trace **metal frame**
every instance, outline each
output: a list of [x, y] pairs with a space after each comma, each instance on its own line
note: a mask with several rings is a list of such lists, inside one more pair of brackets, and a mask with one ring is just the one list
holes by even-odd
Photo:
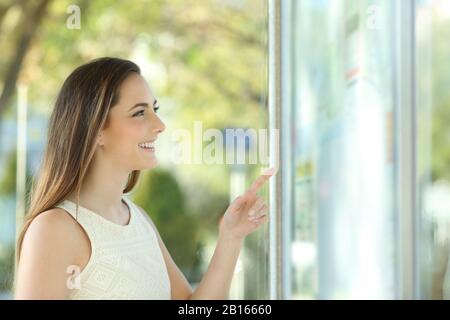
[[270, 299], [284, 299], [284, 278], [283, 267], [286, 263], [283, 252], [283, 222], [281, 193], [284, 168], [279, 165], [280, 145], [279, 134], [272, 134], [281, 130], [281, 100], [282, 96], [281, 89], [281, 8], [281, 0], [268, 0], [268, 24], [269, 34], [268, 38], [269, 64], [269, 95], [268, 99], [269, 123], [270, 141], [269, 139], [270, 151], [270, 167], [278, 167], [278, 172], [270, 181], [270, 189], [269, 193], [271, 220], [269, 227], [269, 295]]
[[293, 9], [294, 4], [292, 0], [269, 0], [268, 11], [269, 23], [269, 129], [271, 133], [275, 130], [277, 135], [271, 134], [270, 146], [271, 166], [278, 167], [278, 173], [270, 182], [270, 208], [273, 216], [271, 220], [269, 235], [269, 277], [270, 299], [291, 299], [291, 244], [292, 240], [291, 229], [294, 208], [293, 203], [294, 182], [293, 178], [292, 147], [292, 93], [293, 78], [292, 71], [292, 44], [291, 40]]
[[292, 296], [292, 260], [291, 256], [292, 248], [292, 226], [294, 222], [295, 172], [295, 167], [293, 149], [294, 143], [292, 134], [295, 120], [293, 109], [295, 94], [295, 72], [293, 72], [295, 64], [294, 53], [294, 42], [292, 41], [295, 19], [295, 3], [291, 0], [282, 0], [281, 15], [282, 19], [281, 24], [281, 93], [282, 97], [281, 106], [281, 126], [280, 130], [281, 140], [280, 144], [281, 146], [280, 155], [281, 153], [282, 181], [281, 192], [280, 196], [282, 200], [281, 210], [282, 218], [282, 239], [283, 247], [282, 252], [283, 268], [282, 272], [283, 276], [282, 288], [283, 298], [289, 300]]
[[397, 184], [399, 212], [398, 229], [398, 237], [400, 261], [398, 272], [398, 297], [402, 299], [414, 299], [419, 298], [418, 264], [417, 227], [417, 213], [416, 196], [417, 192], [416, 161], [416, 120], [415, 77], [416, 73], [415, 66], [415, 0], [396, 1], [396, 12], [398, 17], [395, 34], [397, 35], [396, 62], [397, 102], [398, 108], [396, 120], [396, 126], [398, 130], [397, 146], [398, 152]]

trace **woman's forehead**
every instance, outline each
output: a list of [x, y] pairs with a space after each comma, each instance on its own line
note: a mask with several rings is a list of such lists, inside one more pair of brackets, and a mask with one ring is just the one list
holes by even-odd
[[150, 88], [148, 84], [142, 76], [138, 74], [132, 74], [125, 79], [120, 88], [119, 93], [119, 104], [124, 101], [128, 104], [133, 103], [131, 104], [145, 102], [151, 105], [155, 99]]

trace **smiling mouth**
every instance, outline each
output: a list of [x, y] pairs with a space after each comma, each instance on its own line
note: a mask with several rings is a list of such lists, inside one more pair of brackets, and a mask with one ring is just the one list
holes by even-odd
[[143, 150], [149, 152], [151, 152], [155, 150], [154, 141], [150, 141], [152, 142], [147, 142], [138, 144], [138, 147]]

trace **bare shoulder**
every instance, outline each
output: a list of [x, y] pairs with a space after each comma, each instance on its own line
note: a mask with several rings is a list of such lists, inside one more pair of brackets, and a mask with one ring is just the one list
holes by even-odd
[[30, 225], [30, 229], [33, 225], [34, 228], [43, 228], [56, 225], [68, 228], [73, 226], [74, 222], [72, 216], [64, 210], [60, 208], [53, 208], [39, 214], [32, 222]]
[[23, 239], [17, 275], [17, 282], [15, 295], [16, 299], [63, 299], [67, 297], [69, 291], [66, 285], [67, 277], [67, 271], [69, 266], [79, 265], [80, 254], [81, 250], [86, 250], [83, 246], [83, 236], [81, 228], [68, 212], [62, 209], [54, 208], [43, 212], [33, 219], [26, 232]]
[[33, 219], [26, 232], [23, 241], [23, 250], [29, 249], [33, 249], [41, 251], [65, 252], [66, 255], [75, 252], [72, 250], [66, 250], [74, 247], [74, 246], [79, 240], [81, 231], [76, 222], [69, 213], [62, 209], [58, 208], [53, 208], [39, 214], [38, 216]]
[[60, 236], [65, 234], [70, 233], [76, 230], [76, 222], [69, 213], [62, 209], [58, 208], [53, 208], [39, 214], [38, 216], [34, 218], [29, 227], [26, 233], [25, 237], [30, 236], [37, 236], [37, 240], [42, 237], [47, 237], [51, 238]]

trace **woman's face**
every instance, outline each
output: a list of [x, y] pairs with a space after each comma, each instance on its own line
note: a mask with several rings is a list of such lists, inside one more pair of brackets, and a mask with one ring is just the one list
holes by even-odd
[[152, 94], [148, 85], [144, 79], [139, 74], [133, 74], [128, 76], [121, 86], [119, 92], [119, 100], [117, 104], [111, 108], [108, 116], [107, 127], [102, 130], [100, 142], [103, 146], [102, 151], [104, 157], [128, 171], [153, 168], [157, 162], [155, 155], [156, 147], [155, 141], [160, 133], [165, 130], [165, 126], [156, 113], [158, 106], [156, 99]]

